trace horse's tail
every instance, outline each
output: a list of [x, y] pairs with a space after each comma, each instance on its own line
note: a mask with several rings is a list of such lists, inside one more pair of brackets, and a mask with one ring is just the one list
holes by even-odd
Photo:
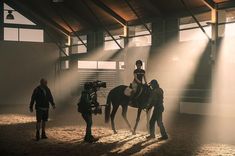
[[108, 123], [110, 119], [111, 104], [112, 103], [111, 96], [111, 91], [113, 90], [111, 90], [108, 95], [106, 104], [105, 109], [105, 123]]

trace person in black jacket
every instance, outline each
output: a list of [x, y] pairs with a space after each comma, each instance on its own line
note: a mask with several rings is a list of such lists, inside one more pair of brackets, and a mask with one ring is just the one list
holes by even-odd
[[163, 124], [162, 118], [162, 114], [164, 110], [163, 101], [164, 95], [163, 95], [164, 93], [162, 89], [159, 85], [157, 81], [158, 80], [153, 80], [150, 82], [151, 92], [150, 97], [148, 101], [148, 111], [151, 107], [155, 107], [154, 108], [149, 124], [150, 124], [150, 135], [146, 138], [148, 139], [155, 138], [155, 123], [157, 120], [157, 124], [160, 129], [161, 137], [158, 139], [160, 140], [164, 140], [168, 139], [168, 136], [166, 132], [165, 128]]
[[96, 91], [93, 90], [92, 83], [85, 83], [84, 86], [84, 90], [83, 90], [81, 95], [80, 102], [78, 104], [78, 112], [80, 112], [82, 116], [86, 123], [86, 133], [84, 139], [85, 142], [89, 142], [90, 143], [98, 141], [98, 138], [94, 138], [92, 134], [91, 128], [92, 126], [92, 113], [94, 113], [96, 112], [93, 112], [92, 107], [95, 107], [97, 110], [99, 107], [99, 103], [97, 101], [97, 96]]
[[33, 107], [35, 102], [36, 102], [35, 106], [36, 112], [36, 121], [37, 119], [36, 126], [36, 140], [38, 141], [40, 138], [40, 129], [42, 129], [41, 134], [41, 139], [47, 139], [46, 132], [45, 134], [46, 121], [48, 121], [49, 104], [50, 102], [54, 110], [55, 108], [55, 104], [50, 90], [47, 86], [47, 80], [43, 78], [40, 81], [40, 85], [36, 87], [33, 91], [31, 98], [29, 109], [30, 109], [30, 112], [33, 112]]

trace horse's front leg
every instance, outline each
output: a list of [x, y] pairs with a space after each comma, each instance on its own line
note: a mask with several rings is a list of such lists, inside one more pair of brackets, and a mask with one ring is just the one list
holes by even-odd
[[142, 109], [138, 108], [138, 111], [136, 121], [133, 132], [133, 136], [134, 135], [136, 134], [136, 130], [140, 120], [140, 116], [142, 111]]
[[133, 131], [129, 122], [127, 119], [127, 110], [128, 106], [126, 105], [127, 106], [122, 106], [122, 115], [125, 121], [128, 126], [128, 127], [133, 134]]

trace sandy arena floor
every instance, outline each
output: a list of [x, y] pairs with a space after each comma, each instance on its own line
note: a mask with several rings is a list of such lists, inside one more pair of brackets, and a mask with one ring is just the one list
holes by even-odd
[[[196, 116], [180, 115], [175, 118], [172, 128], [167, 127], [170, 136], [169, 140], [158, 142], [156, 139], [146, 140], [147, 133], [139, 130], [136, 135], [132, 135], [129, 131], [124, 129], [118, 130], [118, 134], [113, 134], [109, 126], [93, 126], [93, 134], [101, 139], [96, 143], [89, 144], [83, 142], [84, 130], [85, 126], [83, 124], [79, 125], [73, 125], [58, 123], [53, 120], [49, 121], [48, 124], [47, 134], [49, 139], [45, 140], [35, 141], [35, 120], [34, 116], [31, 116], [19, 114], [0, 114], [0, 152], [2, 156], [28, 155], [49, 156], [65, 156], [63, 155], [72, 156], [91, 156], [128, 155], [146, 155], [169, 156], [167, 155], [184, 156], [196, 155], [205, 156], [235, 156], [235, 145], [233, 140], [226, 140], [220, 141], [220, 139], [216, 137], [205, 137], [200, 130], [201, 118]], [[211, 131], [213, 133], [214, 131], [207, 127], [207, 131]], [[215, 132], [212, 136], [217, 134]]]

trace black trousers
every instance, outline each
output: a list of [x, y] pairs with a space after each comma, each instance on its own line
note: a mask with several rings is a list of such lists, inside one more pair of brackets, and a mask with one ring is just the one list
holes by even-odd
[[92, 137], [91, 129], [92, 125], [92, 114], [88, 113], [82, 113], [82, 116], [86, 123], [86, 131], [85, 138], [88, 139], [91, 137]]
[[167, 137], [167, 134], [164, 126], [162, 121], [162, 117], [163, 109], [155, 108], [155, 106], [150, 120], [150, 135], [155, 136], [155, 122], [157, 122], [157, 124], [160, 129], [161, 136], [165, 137], [166, 135]]

